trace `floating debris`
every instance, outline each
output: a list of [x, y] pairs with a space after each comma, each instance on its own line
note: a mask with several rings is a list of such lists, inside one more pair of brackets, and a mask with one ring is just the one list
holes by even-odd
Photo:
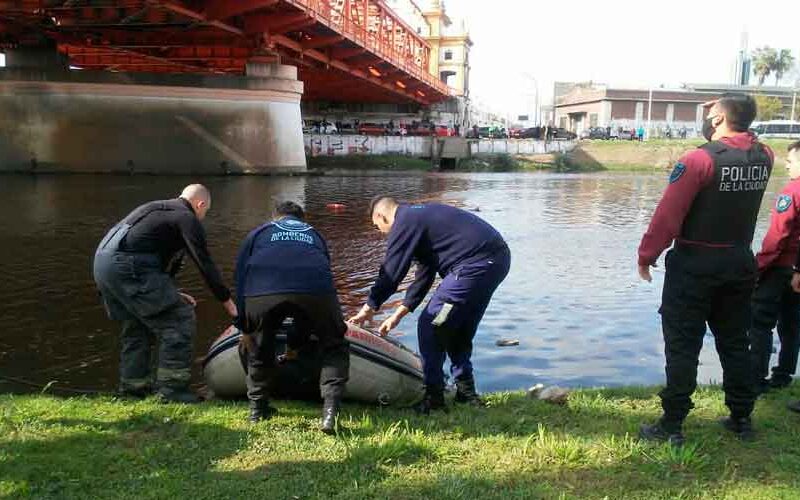
[[518, 346], [520, 343], [520, 341], [516, 339], [500, 339], [496, 341], [496, 345], [500, 347]]

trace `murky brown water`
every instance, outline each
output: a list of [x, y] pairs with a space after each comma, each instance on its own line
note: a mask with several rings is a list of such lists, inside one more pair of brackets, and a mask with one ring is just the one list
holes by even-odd
[[[329, 241], [338, 290], [346, 313], [354, 312], [362, 302], [377, 272], [384, 248], [382, 238], [371, 226], [365, 212], [370, 197], [387, 192], [404, 199], [445, 201], [477, 212], [503, 233], [512, 250], [512, 269], [489, 308], [477, 336], [474, 360], [481, 390], [516, 389], [538, 382], [576, 385], [659, 384], [663, 378], [663, 348], [657, 311], [664, 274], [657, 272], [653, 285], [638, 281], [635, 270], [637, 245], [666, 182], [665, 174], [612, 174], [568, 175], [513, 173], [509, 174], [431, 174], [403, 176], [276, 178], [243, 177], [211, 178], [96, 176], [0, 176], [0, 255], [4, 275], [0, 287], [0, 375], [43, 384], [56, 379], [61, 386], [109, 389], [115, 386], [118, 352], [117, 325], [106, 319], [93, 284], [90, 268], [94, 247], [107, 229], [141, 202], [174, 196], [189, 182], [202, 181], [212, 189], [213, 207], [206, 221], [211, 250], [225, 277], [231, 282], [236, 251], [243, 236], [266, 219], [275, 200], [294, 199], [306, 204], [310, 220]], [[225, 316], [190, 263], [180, 277], [180, 284], [198, 299], [198, 332], [194, 351], [199, 359], [226, 324]], [[720, 380], [719, 366], [710, 337], [702, 355], [701, 378]], [[405, 319], [399, 328], [401, 340], [416, 349], [415, 316]], [[765, 199], [757, 235], [760, 243], [776, 187], [786, 179], [777, 178]], [[520, 339], [519, 347], [495, 347], [496, 339]], [[348, 209], [334, 213], [324, 207], [331, 202], [345, 203]], [[0, 391], [19, 388], [0, 380]]]

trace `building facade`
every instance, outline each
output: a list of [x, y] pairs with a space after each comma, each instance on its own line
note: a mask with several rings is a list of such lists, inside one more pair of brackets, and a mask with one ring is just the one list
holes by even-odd
[[[642, 126], [649, 129], [651, 134], [662, 135], [665, 131], [686, 128], [689, 136], [696, 135], [701, 129], [704, 112], [702, 104], [729, 92], [762, 95], [779, 99], [784, 107], [774, 119], [788, 119], [800, 116], [800, 101], [796, 96], [800, 90], [786, 87], [769, 87], [717, 84], [686, 84], [680, 89], [652, 89], [652, 96], [648, 89], [622, 89], [589, 82], [572, 84], [562, 83], [556, 99], [555, 125], [579, 133], [589, 127], [606, 127], [630, 129]], [[796, 108], [793, 114], [792, 105]]]
[[589, 127], [606, 127], [632, 129], [642, 126], [656, 133], [660, 130], [686, 128], [689, 135], [694, 135], [700, 129], [704, 115], [703, 103], [716, 97], [713, 93], [698, 92], [685, 90], [652, 90], [652, 100], [649, 90], [617, 89], [594, 86], [577, 86], [565, 95], [557, 98], [556, 109], [556, 126], [578, 133]]

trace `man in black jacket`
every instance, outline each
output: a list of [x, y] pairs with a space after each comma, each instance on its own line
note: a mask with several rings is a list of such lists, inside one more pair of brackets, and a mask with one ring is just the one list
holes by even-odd
[[205, 232], [201, 223], [211, 205], [210, 193], [203, 185], [193, 184], [185, 188], [178, 199], [148, 202], [137, 208], [111, 229], [100, 242], [94, 257], [94, 277], [109, 317], [122, 323], [119, 393], [124, 396], [144, 398], [151, 390], [150, 353], [155, 337], [159, 338], [158, 368], [156, 376], [157, 391], [162, 401], [192, 403], [199, 401], [189, 388], [192, 347], [191, 339], [196, 329], [195, 300], [187, 294], [179, 292], [173, 280], [182, 263], [183, 256], [188, 253], [199, 269], [216, 298], [222, 302], [227, 313], [235, 319], [237, 310], [229, 292], [208, 252]]

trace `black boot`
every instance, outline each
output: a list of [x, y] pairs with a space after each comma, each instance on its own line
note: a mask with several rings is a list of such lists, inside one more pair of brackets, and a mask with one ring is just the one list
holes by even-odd
[[755, 437], [755, 432], [753, 428], [751, 418], [749, 417], [737, 417], [729, 416], [731, 417], [726, 417], [720, 420], [720, 423], [729, 431], [735, 434], [740, 440], [747, 441], [753, 440]]
[[476, 391], [474, 378], [472, 376], [462, 379], [456, 379], [456, 393], [454, 399], [455, 402], [468, 404], [474, 407], [486, 407], [486, 403], [479, 396]]
[[792, 401], [787, 404], [787, 408], [792, 411], [795, 412], [800, 413], [800, 400], [795, 400], [797, 401]]
[[192, 391], [187, 387], [174, 388], [168, 387], [161, 387], [158, 391], [157, 396], [161, 403], [171, 403], [194, 404], [200, 403], [203, 399]]
[[771, 384], [770, 384], [769, 380], [765, 379], [757, 379], [755, 385], [755, 389], [758, 396], [768, 393], [772, 388]]
[[252, 402], [250, 408], [249, 421], [252, 423], [256, 423], [267, 420], [277, 413], [277, 410], [273, 407], [267, 402], [259, 402], [254, 404]]
[[771, 378], [768, 380], [770, 388], [779, 390], [786, 388], [790, 386], [792, 382], [792, 378], [785, 376], [780, 376], [773, 374]]
[[681, 424], [667, 422], [663, 417], [653, 425], [644, 424], [640, 427], [639, 438], [650, 441], [668, 442], [672, 446], [681, 447], [684, 443], [685, 439], [682, 433]]
[[324, 401], [321, 424], [320, 429], [323, 433], [331, 435], [336, 433], [339, 408], [339, 401]]
[[428, 415], [433, 410], [441, 410], [447, 413], [447, 409], [444, 398], [444, 390], [443, 386], [430, 386], [425, 388], [425, 394], [423, 400], [414, 407], [415, 411], [418, 413]]
[[145, 398], [152, 394], [152, 390], [149, 386], [140, 388], [134, 388], [124, 387], [120, 386], [116, 393], [116, 396], [122, 399], [127, 399], [140, 400]]

